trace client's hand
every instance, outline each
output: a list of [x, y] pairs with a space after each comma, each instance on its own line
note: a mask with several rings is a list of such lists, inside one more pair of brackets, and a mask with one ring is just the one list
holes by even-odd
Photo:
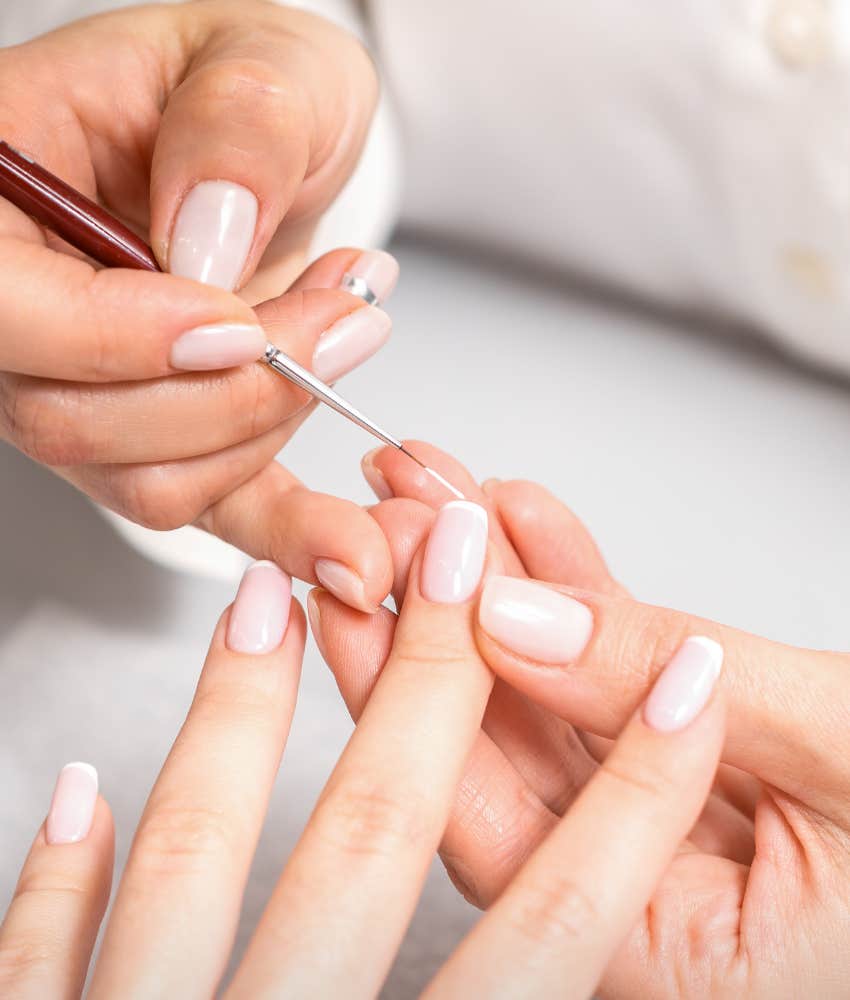
[[[850, 921], [850, 657], [789, 648], [682, 613], [638, 604], [611, 578], [590, 536], [572, 514], [543, 488], [526, 482], [487, 483], [482, 491], [455, 461], [418, 442], [413, 449], [470, 497], [489, 507], [492, 539], [510, 576], [489, 577], [476, 610], [477, 647], [498, 677], [441, 847], [448, 869], [467, 896], [484, 907], [499, 896], [605, 757], [609, 738], [615, 738], [671, 658], [697, 691], [715, 673], [721, 645], [727, 661], [721, 685], [729, 710], [728, 734], [715, 787], [689, 838], [689, 850], [679, 855], [602, 983], [602, 997], [846, 996], [850, 987], [850, 965], [843, 947]], [[387, 500], [372, 511], [389, 537], [396, 564], [396, 599], [402, 601], [409, 560], [444, 496], [442, 490], [394, 452], [384, 449], [367, 457], [363, 468], [379, 497], [419, 497]], [[369, 620], [319, 596], [322, 648], [355, 717], [392, 643], [394, 616], [387, 612]], [[714, 641], [688, 641], [694, 634]]]
[[[454, 503], [440, 511], [424, 549], [412, 559], [405, 603], [384, 670], [295, 850], [286, 865], [226, 997], [315, 996], [373, 997], [378, 993], [411, 918], [431, 859], [443, 832], [492, 687], [492, 676], [476, 649], [474, 610], [488, 551], [486, 514], [473, 503]], [[227, 967], [246, 879], [293, 711], [305, 632], [302, 612], [290, 600], [289, 580], [273, 565], [263, 562], [248, 570], [234, 605], [219, 623], [189, 716], [158, 779], [142, 817], [93, 972], [89, 997], [162, 996], [206, 998], [213, 995]], [[711, 696], [715, 676], [695, 690], [680, 657], [644, 707], [635, 713], [608, 759], [571, 809], [437, 976], [427, 996], [589, 996], [610, 957], [637, 917], [700, 810], [712, 780], [723, 736], [724, 702]], [[112, 861], [112, 822], [91, 767], [76, 764], [62, 770], [45, 825], [37, 836], [0, 934], [0, 991], [5, 997], [78, 997], [108, 896]], [[336, 618], [344, 607], [322, 591], [321, 614]], [[491, 551], [490, 570], [501, 568], [498, 555]]]

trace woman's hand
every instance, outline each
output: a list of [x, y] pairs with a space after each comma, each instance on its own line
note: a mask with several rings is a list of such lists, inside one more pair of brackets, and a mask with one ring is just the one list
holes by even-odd
[[[450, 872], [467, 896], [485, 907], [499, 897], [526, 859], [606, 758], [609, 746], [685, 639], [696, 634], [718, 642], [727, 654], [721, 688], [730, 715], [722, 765], [706, 807], [689, 835], [690, 850], [677, 858], [603, 982], [602, 997], [726, 996], [847, 995], [850, 969], [841, 948], [850, 916], [850, 697], [848, 656], [788, 648], [682, 613], [638, 604], [612, 579], [586, 530], [560, 502], [534, 483], [490, 481], [482, 492], [456, 462], [418, 442], [415, 452], [490, 511], [491, 537], [509, 573], [487, 579], [476, 612], [476, 645], [498, 678], [441, 849]], [[322, 648], [354, 716], [379, 671], [395, 625], [389, 611], [369, 621], [322, 597]], [[391, 499], [372, 510], [389, 537], [397, 572], [396, 598], [403, 600], [403, 580], [411, 555], [434, 515], [429, 507], [409, 499]], [[387, 450], [367, 456], [365, 472], [381, 498], [415, 496], [436, 507], [442, 491]]]
[[[491, 690], [492, 676], [476, 649], [474, 611], [482, 573], [501, 568], [498, 555], [487, 547], [487, 514], [473, 503], [452, 503], [440, 511], [426, 544], [413, 558], [404, 606], [389, 656], [362, 716], [274, 890], [226, 997], [315, 996], [373, 997], [378, 994], [415, 908], [425, 876], [444, 829]], [[305, 630], [302, 612], [290, 599], [289, 579], [269, 562], [249, 568], [235, 601], [216, 631], [192, 707], [146, 806], [108, 922], [89, 990], [90, 998], [147, 995], [207, 998], [213, 995], [227, 967], [243, 890], [294, 707]], [[694, 697], [678, 665], [627, 725], [620, 741], [576, 803], [431, 983], [426, 996], [588, 996], [699, 812], [713, 776], [723, 735], [724, 706], [707, 683]], [[62, 771], [46, 822], [36, 838], [0, 934], [0, 992], [18, 997], [78, 997], [109, 894], [113, 837], [108, 807], [97, 795], [97, 778], [90, 766], [77, 764]], [[320, 616], [344, 608], [323, 591]], [[680, 711], [683, 723], [673, 731], [664, 720]]]
[[[327, 559], [345, 597], [364, 610], [381, 602], [389, 585], [390, 567], [385, 544], [368, 517], [352, 504], [311, 495], [271, 460], [307, 415], [307, 397], [259, 364], [268, 337], [327, 381], [336, 379], [377, 350], [391, 330], [387, 314], [341, 289], [346, 272], [362, 277], [379, 299], [387, 298], [398, 270], [388, 254], [337, 250], [300, 273], [314, 224], [341, 187], [360, 153], [377, 92], [371, 61], [356, 41], [323, 20], [272, 3], [211, 1], [125, 10], [79, 22], [0, 54], [0, 135], [151, 238], [165, 275], [95, 267], [0, 198], [0, 437], [52, 468], [103, 504], [148, 527], [169, 528], [198, 521], [259, 557], [272, 556], [293, 572], [316, 583], [315, 562]], [[254, 310], [231, 291], [238, 286], [252, 303], [292, 289]]]

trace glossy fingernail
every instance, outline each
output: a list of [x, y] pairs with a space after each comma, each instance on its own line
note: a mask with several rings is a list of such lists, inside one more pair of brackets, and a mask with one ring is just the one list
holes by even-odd
[[374, 457], [383, 449], [379, 447], [366, 454], [361, 461], [361, 467], [364, 477], [379, 501], [391, 499], [394, 495], [385, 476], [374, 464]]
[[376, 612], [377, 606], [368, 600], [364, 582], [358, 574], [342, 563], [335, 560], [322, 558], [316, 561], [314, 569], [317, 578], [322, 586], [341, 601], [351, 607], [371, 614]]
[[443, 506], [438, 513], [427, 541], [421, 569], [421, 590], [424, 597], [434, 603], [454, 604], [466, 601], [475, 593], [480, 581], [487, 552], [488, 521], [485, 509], [470, 501], [453, 501]]
[[365, 251], [350, 265], [343, 278], [340, 286], [345, 290], [362, 298], [369, 304], [373, 305], [383, 303], [389, 298], [397, 283], [399, 275], [399, 264], [392, 255], [384, 251]]
[[267, 343], [265, 331], [259, 325], [241, 324], [213, 324], [192, 329], [181, 335], [171, 347], [170, 363], [175, 369], [195, 371], [223, 369], [249, 363], [263, 356]]
[[708, 702], [721, 672], [724, 653], [722, 646], [714, 640], [700, 636], [693, 636], [684, 641], [657, 679], [644, 707], [644, 719], [649, 726], [660, 732], [673, 732], [683, 729], [697, 717]]
[[493, 576], [486, 581], [479, 605], [478, 616], [481, 627], [495, 641], [521, 656], [547, 664], [563, 664], [576, 659], [586, 647], [593, 630], [593, 617], [589, 608], [573, 598], [531, 581], [502, 576]]
[[230, 290], [235, 288], [244, 268], [253, 241], [258, 213], [258, 201], [253, 192], [242, 186], [222, 179], [199, 182], [185, 197], [174, 224], [169, 249], [169, 269], [171, 273]]
[[291, 602], [291, 578], [272, 561], [259, 561], [254, 563], [245, 571], [230, 613], [226, 641], [227, 647], [234, 652], [249, 654], [266, 654], [278, 648], [282, 642], [288, 624]]
[[323, 381], [331, 383], [361, 364], [378, 351], [389, 338], [392, 325], [390, 318], [385, 312], [373, 306], [365, 306], [343, 317], [322, 333], [315, 347], [312, 364], [313, 371]]
[[98, 777], [96, 769], [92, 765], [81, 762], [72, 762], [64, 766], [58, 776], [46, 822], [45, 833], [47, 843], [52, 845], [76, 843], [84, 839], [88, 834], [92, 824], [98, 792]]

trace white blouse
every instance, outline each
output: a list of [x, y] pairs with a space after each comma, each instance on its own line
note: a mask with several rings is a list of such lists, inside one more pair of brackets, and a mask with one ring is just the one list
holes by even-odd
[[[407, 227], [485, 245], [659, 303], [702, 310], [763, 332], [809, 360], [850, 370], [850, 6], [841, 0], [667, 0], [609, 0], [596, 4], [551, 0], [519, 5], [498, 0], [431, 0], [426, 4], [388, 0], [312, 0], [297, 5], [313, 8], [359, 32], [375, 52], [397, 123], [385, 104], [357, 178], [323, 224], [316, 249], [340, 242], [375, 243], [400, 218]], [[0, 41], [8, 44], [85, 13], [126, 5], [105, 0], [44, 0], [2, 12]]]

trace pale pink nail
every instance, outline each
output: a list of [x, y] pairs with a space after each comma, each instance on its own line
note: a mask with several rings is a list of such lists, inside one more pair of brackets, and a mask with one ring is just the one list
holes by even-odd
[[374, 457], [383, 449], [379, 447], [365, 455], [361, 462], [361, 467], [364, 477], [380, 502], [389, 499], [395, 496], [384, 474], [373, 463]]
[[317, 578], [322, 586], [341, 601], [354, 609], [363, 611], [367, 613], [375, 613], [378, 607], [366, 597], [365, 583], [358, 574], [342, 563], [334, 560], [324, 558], [315, 561], [314, 570]]
[[454, 604], [466, 601], [475, 593], [481, 578], [487, 551], [488, 519], [483, 507], [468, 501], [453, 501], [443, 506], [438, 513], [427, 541], [421, 571], [421, 590], [424, 597], [434, 603]]
[[366, 251], [360, 255], [348, 269], [341, 283], [341, 287], [353, 294], [358, 295], [370, 304], [382, 303], [387, 300], [396, 286], [399, 275], [399, 264], [392, 255], [384, 251]]
[[358, 309], [337, 321], [321, 335], [315, 347], [312, 364], [313, 371], [323, 381], [332, 382], [361, 364], [374, 354], [389, 338], [392, 325], [390, 318], [385, 312], [373, 306], [367, 306]]
[[661, 732], [673, 732], [683, 729], [697, 717], [708, 702], [721, 672], [724, 654], [722, 646], [710, 638], [694, 635], [684, 641], [656, 681], [644, 707], [644, 718], [648, 725]]
[[589, 608], [573, 598], [531, 581], [501, 576], [493, 576], [486, 581], [480, 601], [478, 615], [482, 629], [498, 643], [522, 657], [548, 664], [563, 664], [575, 660], [585, 648], [593, 631], [593, 617]]
[[169, 246], [169, 269], [171, 273], [230, 290], [235, 288], [244, 268], [253, 241], [258, 212], [258, 199], [249, 189], [229, 181], [213, 180], [198, 183], [184, 198], [175, 221]]
[[248, 324], [213, 324], [192, 329], [181, 335], [171, 347], [170, 364], [177, 369], [195, 371], [223, 369], [249, 363], [263, 356], [266, 346], [266, 334], [261, 326]]
[[92, 824], [98, 792], [98, 777], [96, 769], [92, 765], [81, 762], [72, 762], [64, 766], [58, 776], [47, 818], [45, 832], [47, 843], [51, 845], [77, 843], [88, 835]]
[[321, 648], [322, 644], [321, 623], [321, 615], [317, 599], [313, 590], [308, 594], [307, 601], [307, 615], [311, 630], [318, 646]]
[[254, 563], [245, 571], [230, 613], [226, 642], [229, 649], [235, 652], [250, 654], [263, 654], [271, 652], [280, 646], [288, 625], [291, 601], [291, 579], [275, 563], [268, 561], [259, 561]]

